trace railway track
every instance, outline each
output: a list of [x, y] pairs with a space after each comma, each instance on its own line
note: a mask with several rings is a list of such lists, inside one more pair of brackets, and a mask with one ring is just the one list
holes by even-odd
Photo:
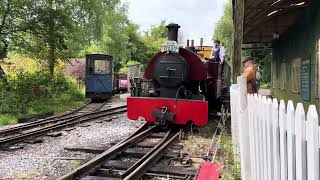
[[113, 115], [121, 113], [126, 112], [126, 106], [120, 106], [103, 110], [99, 110], [106, 104], [104, 103], [100, 105], [92, 110], [80, 113], [79, 112], [89, 105], [86, 105], [71, 112], [63, 115], [45, 119], [30, 123], [25, 124], [18, 126], [1, 130], [0, 133], [0, 147], [4, 147], [36, 137], [50, 132], [55, 131], [81, 123], [99, 118]]
[[[0, 137], [7, 136], [5, 135], [11, 134], [18, 133], [24, 130], [25, 130], [38, 127], [38, 126], [45, 125], [50, 123], [54, 123], [60, 121], [69, 119], [80, 116], [82, 114], [84, 114], [80, 111], [86, 108], [88, 108], [87, 113], [91, 112], [95, 112], [99, 110], [104, 106], [105, 106], [106, 102], [104, 103], [88, 103], [81, 107], [66, 113], [62, 114], [63, 115], [58, 115], [43, 119], [39, 119], [39, 120], [33, 122], [27, 123], [13, 127], [0, 130]], [[90, 106], [92, 107], [87, 107]]]
[[[72, 171], [59, 178], [61, 180], [84, 179], [82, 180], [97, 179], [110, 179], [108, 180], [122, 179], [129, 180], [146, 179], [158, 177], [163, 177], [173, 179], [191, 179], [195, 177], [197, 171], [194, 169], [189, 167], [175, 166], [171, 165], [172, 160], [181, 160], [182, 158], [179, 153], [168, 150], [176, 144], [181, 134], [181, 129], [174, 128], [163, 130], [157, 126], [151, 126], [145, 124], [129, 136], [101, 154]], [[150, 143], [154, 145], [146, 145], [148, 141], [152, 140], [157, 139], [156, 143]]]

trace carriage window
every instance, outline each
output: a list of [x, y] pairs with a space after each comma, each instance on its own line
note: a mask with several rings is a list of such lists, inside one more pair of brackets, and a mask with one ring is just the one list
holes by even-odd
[[93, 73], [94, 67], [94, 61], [92, 60], [87, 60], [87, 70], [88, 74], [93, 74], [94, 72]]
[[110, 71], [110, 61], [102, 60], [95, 60], [94, 67], [94, 73], [97, 74], [108, 74], [112, 73]]

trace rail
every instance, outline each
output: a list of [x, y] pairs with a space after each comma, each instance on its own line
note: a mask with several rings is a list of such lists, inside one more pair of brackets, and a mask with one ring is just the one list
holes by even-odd
[[7, 137], [0, 139], [0, 146], [2, 146], [19, 142], [21, 142], [26, 139], [35, 136], [43, 134], [54, 130], [58, 130], [66, 127], [69, 126], [84, 122], [103, 117], [110, 115], [126, 112], [126, 106], [121, 106], [117, 107], [99, 111], [77, 116], [76, 117], [68, 118], [67, 119], [63, 121], [59, 120], [54, 120], [57, 121], [55, 124], [40, 128], [29, 132], [25, 132], [25, 133]]
[[[133, 146], [151, 136], [151, 134], [159, 130], [158, 126], [152, 126], [145, 124], [135, 132], [125, 139], [115, 145], [98, 156], [84, 164], [78, 168], [74, 170], [59, 178], [59, 180], [67, 180], [83, 178], [88, 177], [92, 178], [94, 173], [99, 171], [99, 169], [103, 169], [102, 165], [109, 161], [114, 159], [117, 155], [129, 148]], [[121, 177], [122, 179], [131, 180], [138, 179], [144, 175], [164, 154], [168, 148], [174, 141], [178, 139], [180, 132], [176, 129], [172, 130], [167, 130], [164, 135], [159, 142], [137, 161], [123, 172]]]

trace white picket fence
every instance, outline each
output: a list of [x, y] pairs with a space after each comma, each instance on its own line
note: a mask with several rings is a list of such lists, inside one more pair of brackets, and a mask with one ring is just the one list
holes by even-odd
[[231, 105], [232, 136], [234, 144], [234, 149], [235, 153], [240, 155], [240, 159], [236, 158], [241, 163], [241, 176], [242, 180], [319, 180], [319, 128], [319, 121], [317, 111], [314, 105], [310, 105], [306, 115], [302, 104], [298, 103], [295, 109], [292, 101], [288, 101], [286, 106], [283, 100], [279, 102], [276, 98], [272, 100], [260, 95], [248, 95], [246, 85], [246, 77], [238, 77], [238, 84], [232, 85], [230, 91]]

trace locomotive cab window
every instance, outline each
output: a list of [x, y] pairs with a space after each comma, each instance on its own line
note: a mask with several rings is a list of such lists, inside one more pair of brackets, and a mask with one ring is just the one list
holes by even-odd
[[102, 60], [95, 60], [94, 65], [94, 73], [97, 74], [110, 74], [110, 61]]

